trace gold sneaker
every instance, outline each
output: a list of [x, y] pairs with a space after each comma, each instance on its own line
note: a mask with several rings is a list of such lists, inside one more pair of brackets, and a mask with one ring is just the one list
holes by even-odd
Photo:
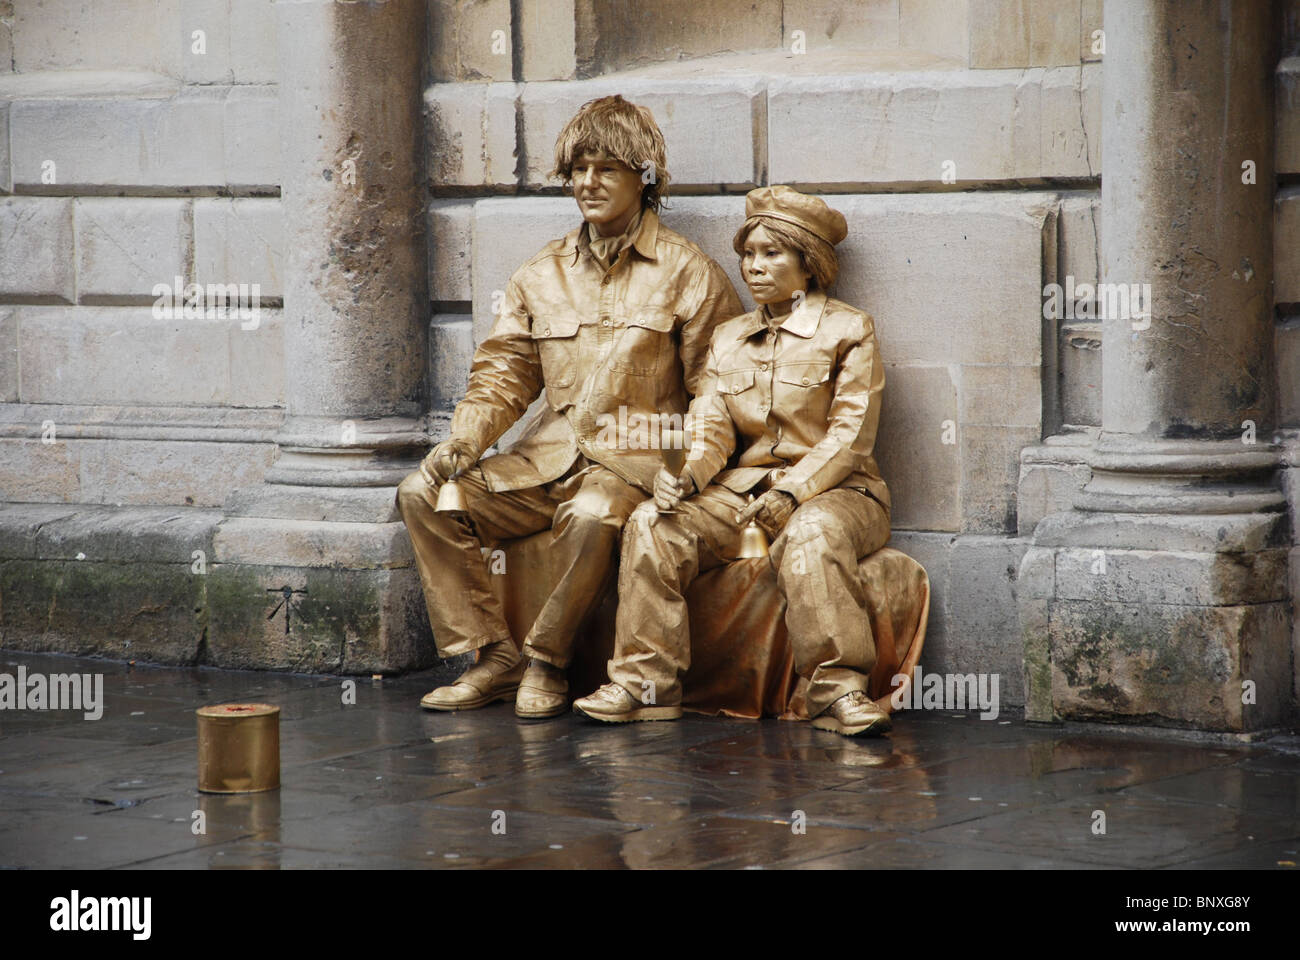
[[612, 723], [638, 721], [673, 720], [682, 717], [682, 706], [642, 705], [619, 684], [607, 683], [590, 695], [574, 702], [574, 711], [594, 719]]
[[864, 692], [854, 691], [836, 700], [822, 713], [811, 720], [815, 728], [831, 731], [847, 736], [867, 735], [874, 736], [888, 731], [892, 725], [889, 714], [873, 702]]

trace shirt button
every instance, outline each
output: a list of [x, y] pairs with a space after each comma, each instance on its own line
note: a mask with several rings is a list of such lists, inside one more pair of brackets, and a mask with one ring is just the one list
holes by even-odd
[[768, 367], [768, 363], [764, 362], [760, 362], [760, 369], [765, 371]]
[[543, 336], [549, 336], [550, 332], [550, 327], [544, 327], [541, 332]]
[[808, 377], [804, 377], [803, 379], [802, 377], [802, 384], [805, 385], [809, 385], [810, 381]]
[[600, 322], [602, 326], [608, 327], [612, 324], [609, 318], [602, 318]]

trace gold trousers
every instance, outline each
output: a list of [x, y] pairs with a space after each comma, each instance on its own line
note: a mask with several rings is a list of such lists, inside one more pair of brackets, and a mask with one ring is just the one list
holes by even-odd
[[[786, 603], [785, 619], [798, 674], [808, 680], [807, 703], [808, 716], [816, 716], [845, 694], [866, 690], [876, 656], [866, 590], [859, 575], [858, 559], [883, 547], [890, 537], [889, 514], [878, 501], [854, 489], [835, 489], [811, 498], [796, 509], [770, 549], [770, 560]], [[679, 504], [677, 514], [658, 514], [652, 501], [641, 504], [629, 517], [623, 535], [614, 657], [609, 663], [609, 676], [639, 701], [670, 705], [682, 702], [681, 679], [690, 665], [689, 617], [684, 592], [697, 575], [734, 558], [741, 530], [734, 517], [746, 504], [744, 497], [716, 484]]]
[[407, 476], [397, 488], [397, 504], [411, 539], [437, 649], [442, 657], [458, 655], [511, 637], [502, 605], [491, 589], [489, 563], [481, 549], [551, 528], [554, 536], [550, 555], [556, 583], [526, 637], [523, 653], [559, 667], [568, 667], [577, 630], [601, 597], [617, 555], [616, 550], [623, 525], [645, 493], [602, 466], [579, 458], [564, 478], [533, 488], [502, 492], [490, 492], [478, 466], [466, 471], [457, 481], [464, 495], [468, 516], [434, 512], [439, 488], [429, 486], [418, 470]]

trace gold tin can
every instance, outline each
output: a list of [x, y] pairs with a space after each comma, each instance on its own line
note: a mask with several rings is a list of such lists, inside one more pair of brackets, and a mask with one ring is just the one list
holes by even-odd
[[202, 707], [196, 711], [198, 730], [198, 787], [201, 792], [227, 794], [250, 793], [278, 789], [280, 782], [279, 727], [280, 707], [266, 704], [224, 704]]

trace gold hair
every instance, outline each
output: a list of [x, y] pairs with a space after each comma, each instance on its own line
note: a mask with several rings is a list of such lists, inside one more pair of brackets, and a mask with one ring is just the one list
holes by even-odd
[[653, 166], [655, 176], [642, 188], [642, 207], [658, 211], [667, 192], [670, 179], [666, 164], [666, 150], [663, 136], [649, 108], [629, 103], [620, 94], [587, 101], [566, 125], [557, 138], [555, 149], [555, 165], [549, 176], [561, 178], [567, 187], [571, 182], [573, 163], [584, 153], [604, 153], [622, 163], [630, 169], [643, 174]]

